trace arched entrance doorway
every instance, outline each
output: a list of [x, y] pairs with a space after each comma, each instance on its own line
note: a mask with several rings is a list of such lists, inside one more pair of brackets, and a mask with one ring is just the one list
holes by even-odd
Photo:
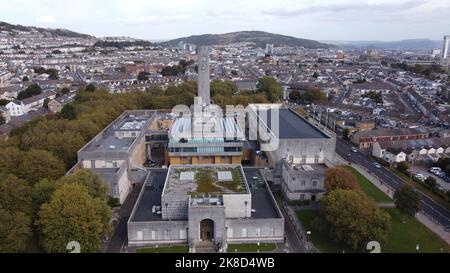
[[213, 241], [214, 239], [214, 221], [213, 221], [210, 219], [205, 219], [200, 222], [200, 240], [203, 241]]

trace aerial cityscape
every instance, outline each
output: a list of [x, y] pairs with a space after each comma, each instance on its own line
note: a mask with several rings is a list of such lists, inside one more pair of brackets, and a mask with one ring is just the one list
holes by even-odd
[[[258, 7], [246, 18], [250, 5], [230, 3], [236, 10], [217, 10], [208, 4], [202, 9], [186, 8], [186, 14], [166, 13], [160, 0], [155, 6], [158, 15], [119, 8], [112, 3], [109, 12], [119, 18], [107, 27], [100, 12], [92, 29], [63, 12], [58, 14], [59, 4], [55, 4], [53, 13], [46, 9], [48, 0], [35, 10], [36, 22], [14, 8], [16, 4], [1, 4], [0, 11], [9, 12], [0, 22], [0, 253], [251, 253], [258, 254], [317, 253], [450, 253], [450, 23], [440, 22], [442, 8], [450, 11], [450, 5], [444, 1], [379, 1], [375, 4], [364, 1], [318, 1], [303, 5], [284, 9]], [[368, 34], [359, 25], [336, 34], [336, 27], [327, 29], [323, 16], [328, 16], [331, 23], [342, 24], [335, 13], [366, 12]], [[423, 10], [417, 19], [426, 21], [432, 31], [421, 29], [399, 32], [408, 12]], [[306, 32], [305, 27], [291, 25], [303, 16], [309, 16], [325, 27]], [[391, 25], [398, 33], [396, 40], [381, 17], [379, 22], [372, 17], [385, 12], [399, 17]], [[70, 5], [76, 17], [103, 1]], [[186, 2], [201, 6], [204, 1], [175, 1], [167, 5], [187, 6]], [[226, 19], [242, 23], [240, 28], [217, 21]], [[142, 8], [152, 6], [144, 1], [129, 1]], [[440, 27], [431, 20], [434, 11]], [[380, 32], [370, 31], [379, 23]]]

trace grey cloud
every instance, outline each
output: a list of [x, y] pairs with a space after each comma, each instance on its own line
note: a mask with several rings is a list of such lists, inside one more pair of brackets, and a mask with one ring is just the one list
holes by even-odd
[[304, 7], [291, 7], [280, 9], [276, 8], [268, 9], [262, 11], [262, 14], [280, 17], [290, 17], [308, 14], [323, 13], [330, 13], [352, 11], [386, 12], [404, 11], [412, 9], [426, 4], [426, 0], [411, 0], [401, 3], [372, 4], [366, 3], [351, 4], [349, 3], [342, 4], [324, 5], [315, 5]]

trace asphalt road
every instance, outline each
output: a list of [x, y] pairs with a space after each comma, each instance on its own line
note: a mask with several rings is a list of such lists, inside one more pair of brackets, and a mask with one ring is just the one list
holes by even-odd
[[[353, 146], [348, 142], [338, 138], [336, 148], [336, 152], [343, 158], [348, 161], [362, 166], [376, 176], [386, 184], [395, 189], [401, 186], [405, 183], [402, 179], [397, 176], [388, 169], [383, 167], [379, 169], [372, 165], [375, 161], [368, 156], [358, 151], [358, 153], [354, 153], [350, 150]], [[419, 191], [421, 198], [421, 207], [422, 211], [429, 215], [443, 226], [450, 228], [450, 211], [423, 193]]]
[[130, 216], [135, 203], [138, 197], [141, 187], [137, 185], [136, 186], [125, 201], [121, 208], [119, 221], [113, 232], [113, 233], [105, 251], [105, 253], [121, 253], [122, 249], [127, 241], [127, 223]]
[[284, 199], [284, 198], [279, 191], [278, 193], [274, 193], [274, 196], [277, 201], [279, 207], [285, 219], [285, 236], [289, 245], [293, 252], [294, 253], [305, 253], [307, 252], [299, 237], [299, 235], [295, 230], [294, 225], [289, 218], [285, 208], [284, 207], [281, 200]]

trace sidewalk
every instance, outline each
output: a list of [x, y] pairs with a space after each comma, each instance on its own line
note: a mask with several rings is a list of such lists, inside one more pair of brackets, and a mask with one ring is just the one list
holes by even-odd
[[[427, 227], [450, 245], [450, 232], [445, 232], [442, 226], [434, 222], [431, 218], [426, 216], [423, 212], [419, 212], [415, 218], [421, 223]], [[369, 173], [362, 167], [353, 163], [352, 162], [351, 166], [361, 173], [364, 176], [374, 185], [383, 192], [390, 198], [393, 199], [393, 197], [395, 190], [390, 187], [384, 183], [383, 183], [377, 178], [373, 175]], [[338, 155], [337, 157], [338, 164], [347, 165], [350, 163], [345, 160]], [[378, 204], [381, 208], [381, 204]]]

